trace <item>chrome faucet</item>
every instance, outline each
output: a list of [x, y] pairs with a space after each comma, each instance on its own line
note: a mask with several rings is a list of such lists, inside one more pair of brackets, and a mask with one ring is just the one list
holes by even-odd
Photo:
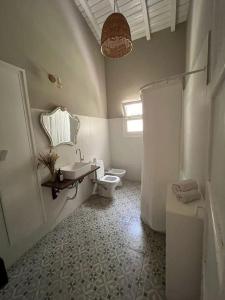
[[81, 163], [84, 159], [84, 155], [83, 157], [80, 149], [79, 147], [77, 150], [76, 148], [76, 155], [79, 151], [79, 155], [80, 161]]

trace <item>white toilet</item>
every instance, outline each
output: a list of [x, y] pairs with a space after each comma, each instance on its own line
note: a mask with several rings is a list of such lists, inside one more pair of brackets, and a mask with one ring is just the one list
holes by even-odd
[[126, 174], [126, 170], [120, 169], [116, 169], [112, 168], [105, 171], [106, 176], [107, 175], [110, 175], [119, 177], [120, 178], [120, 182], [119, 182], [118, 186], [122, 186], [122, 179], [125, 175]]
[[120, 178], [118, 176], [106, 175], [104, 173], [104, 162], [101, 160], [97, 160], [96, 163], [96, 165], [100, 167], [96, 172], [97, 178], [97, 183], [98, 193], [99, 195], [104, 197], [111, 198], [113, 197], [113, 193], [116, 187], [120, 182]]

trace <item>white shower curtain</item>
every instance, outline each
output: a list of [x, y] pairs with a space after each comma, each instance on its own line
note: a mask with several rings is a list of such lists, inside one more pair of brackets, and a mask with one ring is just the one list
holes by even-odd
[[175, 80], [165, 83], [156, 85], [142, 91], [143, 109], [143, 122], [144, 126], [143, 137], [143, 151], [142, 184], [141, 214], [143, 221], [149, 225], [153, 229], [159, 231], [165, 231], [165, 218], [167, 185], [177, 179], [179, 175], [180, 142], [181, 130], [182, 89], [182, 84], [181, 80]]

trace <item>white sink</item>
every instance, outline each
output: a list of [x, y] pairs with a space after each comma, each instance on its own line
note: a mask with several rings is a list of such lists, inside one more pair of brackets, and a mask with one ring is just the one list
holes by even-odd
[[75, 163], [68, 165], [65, 166], [61, 168], [61, 170], [63, 173], [65, 179], [70, 179], [72, 180], [77, 178], [85, 174], [90, 171], [91, 171], [91, 165], [90, 163], [80, 162], [75, 162]]

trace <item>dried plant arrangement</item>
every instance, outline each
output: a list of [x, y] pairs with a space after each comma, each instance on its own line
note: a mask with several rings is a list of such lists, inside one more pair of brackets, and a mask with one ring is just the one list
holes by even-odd
[[45, 154], [41, 153], [39, 154], [38, 159], [38, 167], [43, 166], [48, 168], [51, 174], [52, 178], [54, 178], [55, 170], [55, 164], [58, 158], [59, 158], [58, 154], [50, 150], [50, 152]]

